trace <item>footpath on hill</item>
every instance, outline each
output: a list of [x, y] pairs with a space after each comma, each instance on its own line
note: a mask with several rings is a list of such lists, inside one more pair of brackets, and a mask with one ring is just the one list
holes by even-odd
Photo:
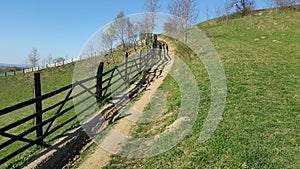
[[[97, 147], [92, 153], [88, 154], [84, 161], [80, 164], [78, 168], [82, 169], [101, 168], [109, 163], [112, 154], [111, 151], [115, 153], [122, 148], [123, 144], [121, 144], [127, 141], [123, 139], [120, 143], [120, 139], [116, 139], [116, 131], [130, 137], [130, 133], [134, 128], [136, 124], [135, 122], [141, 115], [141, 111], [142, 113], [144, 109], [150, 102], [152, 97], [155, 92], [163, 82], [163, 81], [167, 75], [173, 64], [173, 56], [175, 52], [175, 47], [171, 42], [167, 41], [169, 49], [168, 56], [170, 60], [166, 60], [161, 75], [157, 76], [154, 78], [152, 74], [152, 78], [154, 79], [141, 94], [141, 97], [131, 105], [129, 109], [124, 113], [126, 118], [122, 118], [117, 121], [116, 124], [112, 126], [112, 130], [107, 133], [101, 142]], [[110, 152], [106, 151], [103, 147], [111, 147]], [[151, 72], [149, 78], [151, 78]], [[162, 40], [161, 38], [157, 40]]]

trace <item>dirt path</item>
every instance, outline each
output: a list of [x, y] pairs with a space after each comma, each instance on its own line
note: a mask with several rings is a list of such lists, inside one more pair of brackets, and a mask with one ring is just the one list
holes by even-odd
[[[149, 84], [151, 85], [147, 87], [147, 90], [143, 92], [139, 100], [135, 101], [130, 108], [126, 111], [125, 118], [120, 119], [112, 128], [109, 132], [94, 151], [90, 154], [88, 156], [84, 162], [77, 168], [82, 169], [88, 169], [101, 168], [109, 163], [112, 154], [110, 152], [116, 153], [122, 148], [122, 143], [126, 142], [127, 137], [120, 137], [120, 134], [124, 136], [129, 136], [132, 129], [134, 129], [135, 123], [139, 118], [144, 109], [150, 102], [152, 96], [162, 83], [172, 66], [173, 61], [174, 47], [175, 46], [168, 42], [169, 48], [169, 55], [171, 59], [168, 64], [164, 67], [162, 74]], [[109, 152], [105, 151], [109, 148]]]

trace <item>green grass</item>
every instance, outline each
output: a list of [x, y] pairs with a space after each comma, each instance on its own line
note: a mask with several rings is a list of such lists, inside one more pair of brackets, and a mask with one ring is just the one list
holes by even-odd
[[[0, 109], [16, 104], [20, 102], [28, 100], [32, 98], [32, 84], [33, 74], [18, 74], [14, 76], [0, 77], [0, 97], [1, 95]], [[73, 64], [68, 64], [55, 68], [49, 68], [45, 70], [41, 71], [41, 79], [42, 95], [58, 89], [62, 87], [72, 83]], [[13, 158], [6, 163], [0, 166], [0, 168], [17, 168], [23, 163], [32, 157], [40, 151], [44, 147], [40, 147], [33, 146], [33, 147]], [[33, 112], [33, 105], [14, 111], [1, 117], [0, 123], [0, 127], [4, 126], [32, 114]], [[59, 137], [65, 133], [71, 128], [79, 125], [76, 119], [61, 129], [56, 132], [45, 139], [45, 144], [51, 144]], [[9, 153], [17, 149], [21, 146], [25, 145], [26, 143], [18, 141], [1, 150], [0, 154], [2, 158]], [[33, 125], [33, 119], [23, 124], [8, 131], [9, 133], [14, 134], [18, 134], [27, 129], [31, 128]], [[43, 101], [43, 108], [45, 108], [64, 99], [66, 92], [63, 93]], [[70, 111], [63, 116], [59, 118], [53, 123], [53, 128], [65, 120], [75, 115], [75, 111]], [[47, 119], [53, 115], [57, 109], [57, 107], [55, 110], [48, 112], [43, 115], [43, 119]], [[31, 139], [35, 138], [32, 132], [25, 137], [26, 138]], [[0, 142], [2, 143], [8, 139], [4, 137], [0, 137]], [[64, 107], [65, 108], [71, 105], [67, 103]], [[46, 127], [44, 127], [45, 132]]]
[[[193, 72], [199, 85], [201, 104], [197, 120], [192, 130], [182, 142], [168, 152], [151, 158], [137, 159], [124, 158], [115, 155], [105, 168], [296, 168], [300, 168], [300, 86], [300, 31], [299, 12], [287, 12], [274, 15], [265, 14], [261, 16], [247, 17], [239, 19], [229, 20], [227, 24], [218, 24], [208, 25], [201, 28], [210, 38], [222, 60], [226, 74], [228, 91], [226, 107], [221, 121], [213, 136], [207, 142], [200, 144], [197, 140], [210, 105], [209, 79], [204, 66], [197, 57], [182, 56], [186, 53], [178, 53], [189, 66]], [[137, 137], [153, 135], [163, 132], [166, 126], [174, 121], [178, 112], [180, 100], [179, 90], [174, 80], [169, 75], [160, 88], [167, 94], [167, 110], [160, 120], [146, 124], [140, 124], [132, 134]], [[177, 42], [177, 48], [186, 48], [181, 44]]]
[[[28, 73], [26, 74], [17, 74], [14, 76], [0, 77], [0, 94], [1, 100], [0, 105], [0, 109], [8, 107], [33, 98], [32, 89], [33, 73]], [[53, 68], [48, 68], [40, 71], [41, 75], [41, 79], [42, 95], [56, 90], [72, 83], [75, 63], [69, 64]], [[0, 168], [17, 168], [25, 162], [36, 155], [44, 147], [38, 146], [33, 146], [33, 147], [13, 158], [4, 164], [0, 166]], [[33, 105], [30, 105], [2, 116], [0, 120], [0, 127], [2, 127], [33, 114]], [[59, 138], [60, 138], [71, 129], [80, 125], [77, 119], [75, 119], [43, 140], [45, 144], [50, 145], [54, 143]], [[104, 72], [112, 68], [123, 61], [124, 53], [123, 51], [114, 51], [114, 55], [115, 59], [105, 58]], [[57, 103], [64, 100], [69, 90], [68, 90], [43, 101], [43, 109], [44, 109]], [[26, 143], [17, 140], [16, 142], [6, 147], [0, 151], [0, 156], [3, 157], [10, 153], [25, 145]], [[8, 133], [16, 135], [21, 133], [26, 129], [33, 127], [33, 119], [23, 124], [8, 131]], [[72, 110], [57, 118], [54, 122], [51, 128], [54, 128], [76, 114], [73, 108]], [[43, 121], [53, 116], [58, 109], [58, 107], [53, 110], [43, 114]], [[72, 99], [66, 103], [62, 110], [63, 110], [73, 105]], [[30, 139], [34, 139], [34, 133], [30, 133], [24, 138]], [[8, 140], [8, 138], [0, 136], [0, 144]], [[95, 85], [95, 81], [83, 84], [88, 86]], [[95, 74], [91, 74], [89, 75], [83, 75], [84, 79]], [[45, 132], [47, 125], [42, 129]], [[74, 93], [70, 96], [74, 95]]]
[[[18, 74], [14, 76], [0, 77], [0, 94], [1, 100], [0, 105], [0, 109], [2, 109], [33, 98], [32, 89], [33, 73], [28, 73], [26, 74]], [[72, 84], [73, 71], [75, 63], [69, 64], [53, 68], [48, 68], [44, 70], [40, 71], [41, 75], [41, 81], [42, 95], [51, 92], [67, 85]], [[43, 147], [38, 147], [34, 146], [0, 166], [0, 168], [17, 168], [29, 159], [35, 156]], [[33, 113], [33, 105], [30, 105], [2, 116], [0, 122], [0, 128], [18, 120], [27, 117]], [[71, 129], [80, 125], [77, 119], [75, 119], [43, 140], [45, 144], [50, 145], [65, 134]], [[68, 90], [43, 101], [43, 109], [44, 109], [57, 103], [64, 100], [69, 90]], [[1, 150], [0, 155], [2, 157], [6, 156], [8, 153], [16, 150], [20, 147], [28, 143], [17, 141], [16, 142], [8, 146]], [[33, 119], [23, 124], [8, 131], [8, 133], [16, 135], [33, 126]], [[72, 110], [57, 118], [54, 122], [51, 128], [53, 128], [59, 125], [76, 114], [73, 108]], [[58, 107], [50, 111], [43, 114], [43, 121], [53, 116], [58, 109]], [[63, 110], [73, 105], [72, 99], [65, 104], [62, 110]], [[24, 138], [33, 139], [34, 137], [34, 133], [30, 133]], [[8, 138], [0, 136], [0, 143], [5, 142]], [[111, 65], [106, 65], [105, 70], [111, 67]], [[42, 129], [45, 132], [47, 125]]]

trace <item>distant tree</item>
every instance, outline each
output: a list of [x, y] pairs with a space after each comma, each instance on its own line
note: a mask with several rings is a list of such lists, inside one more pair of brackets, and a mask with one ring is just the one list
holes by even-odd
[[230, 10], [232, 9], [232, 6], [230, 1], [226, 1], [224, 5], [223, 7], [223, 5], [219, 6], [216, 10], [216, 14], [218, 18], [219, 16], [219, 19], [217, 19], [223, 23], [227, 24], [229, 19]]
[[87, 55], [86, 56], [91, 58], [96, 56], [95, 55], [96, 52], [94, 44], [91, 43], [91, 45], [90, 43], [86, 49], [87, 54], [86, 52]]
[[141, 34], [146, 34], [151, 32], [150, 18], [146, 16], [142, 19], [144, 20], [140, 23], [139, 22], [140, 27], [139, 25], [139, 30]]
[[136, 30], [138, 34], [141, 39], [145, 40], [146, 41], [141, 41], [142, 43], [146, 43], [144, 42], [149, 41], [149, 36], [148, 36], [151, 31], [150, 29], [151, 27], [149, 19], [150, 19], [149, 17], [145, 16], [142, 21], [142, 22], [137, 23], [136, 28]]
[[249, 14], [254, 10], [255, 10], [255, 1], [253, 0], [231, 0], [226, 3], [230, 8], [235, 8], [237, 12], [238, 13], [239, 13], [243, 16], [245, 16]]
[[124, 13], [122, 12], [120, 12], [115, 19], [113, 25], [114, 25], [116, 37], [120, 40], [124, 51], [126, 50], [126, 38], [128, 27], [128, 18], [126, 18]]
[[68, 60], [69, 58], [68, 54], [65, 55], [65, 60]]
[[165, 21], [164, 28], [165, 33], [169, 34], [173, 34], [172, 33], [177, 31], [178, 30], [177, 26], [178, 28], [178, 24], [175, 22], [172, 21], [177, 20], [172, 18], [171, 17], [170, 21], [166, 22]]
[[276, 5], [280, 7], [292, 7], [297, 5], [297, 0], [276, 0]]
[[116, 39], [115, 30], [114, 26], [112, 25], [110, 25], [110, 26], [103, 30], [101, 37], [102, 47], [103, 50], [105, 51], [109, 51], [109, 54], [113, 59], [114, 62], [113, 50], [113, 46]]
[[296, 5], [300, 3], [300, 0], [269, 0], [269, 3], [272, 7], [279, 8], [282, 10], [293, 10], [296, 6]]
[[37, 48], [32, 48], [32, 49], [28, 56], [28, 60], [32, 67], [36, 67], [38, 64], [38, 62], [40, 58], [40, 56], [38, 52]]
[[42, 64], [44, 67], [47, 63], [47, 60], [48, 59], [44, 58], [42, 60]]
[[135, 23], [131, 23], [129, 19], [127, 21], [128, 28], [127, 31], [127, 35], [129, 42], [129, 44], [132, 44], [135, 51], [137, 50], [136, 47], [138, 37], [139, 31], [139, 24]]
[[[174, 27], [177, 29], [182, 29], [182, 31], [184, 35], [184, 41], [188, 40], [187, 39], [187, 30], [191, 23], [195, 23], [197, 20], [199, 13], [199, 11], [197, 5], [196, 0], [172, 0], [174, 1], [170, 1], [170, 3], [168, 6], [170, 14], [171, 14], [177, 17], [178, 18], [174, 18], [169, 22], [175, 22], [178, 26]], [[176, 26], [173, 24], [169, 24], [169, 26]]]
[[130, 19], [129, 18], [125, 16], [123, 12], [120, 12], [115, 19], [113, 25], [114, 30], [114, 34], [117, 40], [120, 40], [122, 45], [123, 51], [127, 51], [132, 44], [135, 46], [135, 44], [137, 40], [137, 36], [139, 33], [140, 25], [131, 23]]
[[65, 61], [65, 58], [61, 57], [58, 57], [53, 60], [57, 63], [59, 63]]
[[147, 22], [150, 22], [147, 24], [151, 27], [149, 27], [150, 32], [153, 32], [155, 28], [155, 22], [156, 12], [157, 14], [159, 7], [160, 9], [159, 0], [146, 0], [145, 5], [146, 11], [150, 13], [144, 17], [146, 17], [148, 18], [144, 20]]
[[47, 60], [47, 64], [52, 64], [53, 63], [53, 59], [51, 54], [49, 54]]

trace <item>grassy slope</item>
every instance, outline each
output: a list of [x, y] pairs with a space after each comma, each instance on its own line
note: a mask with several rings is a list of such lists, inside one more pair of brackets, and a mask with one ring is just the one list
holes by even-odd
[[[221, 57], [224, 65], [227, 79], [228, 91], [227, 102], [223, 118], [212, 138], [205, 143], [199, 144], [197, 139], [210, 104], [208, 76], [205, 72], [204, 66], [200, 63], [198, 58], [190, 58], [182, 57], [191, 68], [197, 78], [201, 92], [202, 103], [197, 120], [190, 134], [180, 143], [170, 151], [152, 158], [140, 159], [131, 159], [114, 156], [107, 168], [300, 168], [300, 162], [300, 95], [300, 65], [300, 13], [286, 13], [274, 15], [267, 15], [232, 20], [226, 25], [213, 24], [200, 28], [207, 33]], [[149, 124], [139, 125], [133, 135], [137, 136], [148, 135], [154, 135], [164, 130], [164, 126], [169, 125], [176, 117], [180, 101], [178, 88], [171, 77], [167, 77], [161, 88], [168, 96], [168, 113], [173, 111], [174, 115], [164, 117], [160, 120]], [[177, 47], [182, 47], [179, 43]]]
[[[28, 100], [32, 98], [32, 90], [31, 86], [33, 77], [32, 74], [27, 74], [25, 75], [22, 74], [14, 76], [0, 77], [0, 89], [1, 93], [0, 94], [1, 100], [0, 105], [0, 109], [16, 104], [22, 101]], [[64, 66], [56, 68], [48, 68], [47, 70], [43, 70], [41, 73], [42, 92], [45, 93], [52, 91], [68, 84], [71, 84], [72, 80], [72, 74], [73, 64], [69, 64]], [[55, 76], [52, 75], [55, 74]], [[63, 79], [65, 80], [60, 80]]]
[[[29, 73], [24, 75], [22, 74], [12, 75], [5, 77], [0, 75], [0, 110], [32, 98], [32, 85], [33, 75]], [[70, 84], [72, 83], [74, 63], [69, 64], [53, 68], [49, 68], [41, 71], [41, 80], [42, 94], [48, 93]], [[0, 168], [18, 168], [22, 164], [39, 152], [42, 147], [37, 147], [33, 146], [33, 147], [20, 154], [3, 165], [0, 166]], [[28, 106], [0, 117], [0, 127], [2, 127], [28, 116], [33, 113], [33, 106]], [[76, 119], [52, 134], [43, 141], [48, 144], [52, 144], [56, 139], [75, 126], [80, 125]], [[122, 62], [124, 53], [120, 50], [114, 52], [114, 62], [109, 58], [104, 59], [105, 64], [104, 71], [108, 70], [115, 66], [118, 63]], [[69, 91], [66, 91], [43, 101], [43, 109], [53, 105], [64, 99]], [[33, 126], [33, 119], [23, 124], [10, 130], [9, 133], [16, 135]], [[24, 146], [25, 142], [16, 142], [0, 151], [0, 157], [6, 155], [10, 152], [17, 150], [20, 146]], [[55, 120], [53, 124], [52, 128], [62, 123], [76, 114], [75, 111], [71, 110]], [[52, 111], [46, 112], [43, 116], [44, 120], [54, 115], [58, 108], [57, 108]], [[62, 110], [71, 106], [73, 102], [69, 100]], [[8, 139], [5, 137], [0, 136], [0, 145]], [[25, 137], [32, 140], [34, 137], [33, 132]], [[109, 65], [105, 62], [110, 61]], [[45, 125], [44, 130], [45, 132], [46, 127]]]
[[[33, 74], [21, 74], [14, 76], [0, 77], [0, 89], [1, 93], [0, 94], [1, 100], [0, 105], [0, 109], [28, 100], [32, 98], [32, 84]], [[49, 68], [45, 70], [41, 71], [41, 79], [42, 95], [58, 89], [62, 87], [72, 83], [73, 64], [69, 64], [56, 68]], [[1, 117], [0, 126], [4, 126], [10, 122], [16, 121], [16, 119], [27, 116], [32, 113], [32, 106], [28, 106], [14, 112], [14, 114], [11, 113]], [[47, 104], [51, 104], [56, 101], [62, 99], [60, 95], [60, 97], [55, 97], [46, 100]]]
[[[32, 98], [32, 74], [20, 74], [15, 76], [0, 77], [0, 94], [1, 100], [0, 105], [0, 109], [16, 104], [20, 102], [28, 100]], [[73, 68], [73, 64], [70, 64], [55, 68], [49, 68], [45, 70], [41, 71], [41, 80], [42, 92], [43, 94], [48, 93], [59, 88], [67, 85], [72, 83]], [[3, 116], [1, 116], [0, 127], [2, 127], [17, 120], [25, 117], [33, 113], [33, 106], [28, 106]], [[16, 168], [35, 154], [36, 154], [41, 147], [35, 147], [35, 146], [20, 154], [3, 165], [0, 168]], [[51, 144], [56, 136], [63, 133], [72, 126], [77, 125], [78, 121], [73, 121], [64, 128], [58, 131], [47, 139], [44, 141]], [[65, 92], [50, 99], [48, 99], [43, 102], [44, 108], [57, 102], [63, 100], [67, 92]], [[9, 133], [17, 134], [33, 126], [33, 121], [31, 120], [20, 126], [10, 130]], [[21, 146], [26, 145], [22, 142], [17, 142], [1, 150], [0, 155], [3, 156], [14, 150]], [[61, 118], [59, 118], [54, 122], [54, 126], [61, 123], [63, 120], [67, 119], [75, 114], [75, 112], [69, 112]], [[45, 114], [43, 118], [47, 118], [54, 114], [54, 111]], [[33, 139], [33, 133], [32, 133], [28, 135], [27, 134], [26, 138]], [[0, 137], [0, 143], [2, 143], [8, 138]], [[71, 105], [69, 104], [64, 107]]]

